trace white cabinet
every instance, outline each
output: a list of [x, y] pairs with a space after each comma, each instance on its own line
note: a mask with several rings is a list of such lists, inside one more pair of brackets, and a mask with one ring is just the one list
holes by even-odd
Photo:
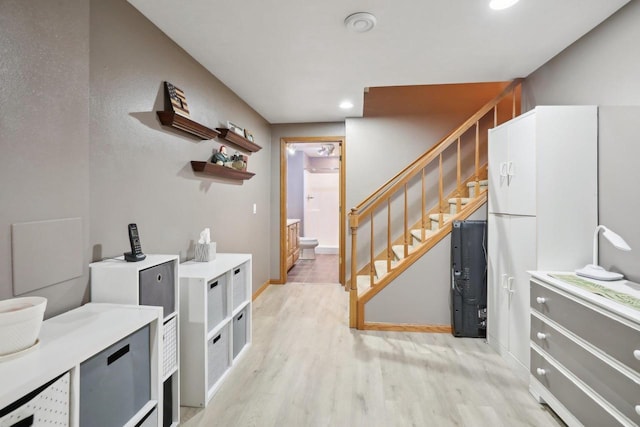
[[180, 265], [180, 288], [181, 314], [184, 320], [181, 324], [181, 401], [184, 406], [204, 407], [213, 396], [236, 361], [243, 353], [251, 342], [252, 270], [250, 254], [219, 254], [214, 261], [206, 262], [189, 261]]
[[489, 162], [489, 187], [493, 189], [489, 196], [488, 207], [488, 213], [506, 213], [520, 215], [535, 215], [536, 205], [536, 155], [535, 133], [536, 115], [528, 114], [515, 119], [509, 126], [501, 126], [492, 131]]
[[148, 425], [159, 426], [162, 413], [160, 332], [162, 328], [161, 311], [156, 307], [138, 307], [127, 305], [99, 304], [91, 303], [44, 321], [39, 338], [39, 344], [27, 353], [0, 361], [0, 425], [31, 425], [28, 420], [32, 416], [36, 425], [83, 426], [87, 425], [118, 426]]
[[640, 426], [640, 311], [634, 308], [607, 298], [582, 287], [586, 281], [638, 299], [640, 295], [638, 284], [626, 281], [602, 282], [581, 278], [572, 273], [552, 273], [533, 271], [531, 281], [531, 327], [530, 340], [531, 350], [530, 391], [540, 402], [547, 403], [562, 419], [568, 426]]
[[91, 301], [96, 302], [157, 306], [162, 307], [163, 313], [162, 345], [163, 349], [163, 394], [169, 397], [166, 401], [172, 404], [166, 404], [162, 423], [165, 427], [179, 425], [179, 390], [180, 384], [179, 361], [180, 357], [179, 348], [179, 297], [178, 274], [179, 257], [175, 255], [166, 255], [148, 254], [144, 260], [137, 262], [127, 262], [121, 257], [90, 264], [91, 282]]
[[527, 270], [546, 269], [560, 270], [577, 268], [588, 263], [591, 257], [591, 240], [597, 221], [597, 106], [546, 106], [537, 108], [489, 131], [488, 280], [488, 342], [507, 359], [522, 377], [526, 377], [530, 363], [528, 347], [529, 319], [529, 283]]

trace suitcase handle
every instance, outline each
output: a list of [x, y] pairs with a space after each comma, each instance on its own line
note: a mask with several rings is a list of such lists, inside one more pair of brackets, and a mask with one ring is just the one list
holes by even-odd
[[234, 276], [236, 274], [239, 274], [241, 270], [239, 267], [238, 270], [237, 268], [234, 272]]
[[130, 347], [128, 343], [125, 346], [115, 352], [107, 358], [107, 365], [109, 365], [113, 363], [126, 354], [130, 351]]
[[210, 284], [210, 289], [212, 289], [216, 287], [219, 283], [220, 282], [216, 281]]
[[33, 426], [34, 424], [34, 415], [30, 415], [30, 416], [11, 425], [10, 427], [26, 427]]
[[245, 313], [243, 313], [239, 315], [236, 320], [238, 321], [241, 320], [244, 314]]
[[214, 344], [218, 342], [220, 340], [221, 336], [221, 334], [219, 335], [213, 339], [212, 343]]

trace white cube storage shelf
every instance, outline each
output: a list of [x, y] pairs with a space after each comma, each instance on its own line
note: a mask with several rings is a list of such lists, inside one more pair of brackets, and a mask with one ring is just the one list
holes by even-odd
[[162, 354], [160, 334], [162, 327], [161, 310], [155, 307], [90, 303], [47, 320], [43, 322], [38, 345], [24, 354], [0, 361], [0, 425], [27, 425], [31, 416], [35, 425], [80, 426], [88, 425], [115, 426], [160, 426], [159, 421], [162, 417], [161, 366]]
[[181, 401], [184, 406], [204, 407], [213, 396], [230, 370], [251, 342], [251, 319], [252, 261], [251, 254], [224, 254], [218, 253], [214, 261], [206, 262], [189, 261], [180, 265], [180, 311], [185, 321], [180, 323], [181, 367]]
[[175, 426], [179, 424], [179, 398], [180, 374], [179, 370], [180, 356], [179, 319], [180, 295], [178, 283], [179, 256], [175, 255], [148, 254], [144, 260], [137, 262], [127, 262], [121, 257], [90, 264], [91, 282], [91, 301], [96, 302], [157, 306], [163, 309], [163, 325], [161, 337], [163, 352], [162, 377], [164, 384], [162, 393], [171, 395], [172, 405], [165, 405], [163, 427]]

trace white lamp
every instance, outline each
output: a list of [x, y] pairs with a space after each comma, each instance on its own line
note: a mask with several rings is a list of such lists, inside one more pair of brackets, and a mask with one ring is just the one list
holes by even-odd
[[623, 275], [619, 273], [611, 272], [598, 265], [598, 234], [600, 230], [603, 230], [603, 235], [612, 245], [618, 249], [626, 251], [630, 251], [631, 249], [621, 236], [606, 227], [602, 225], [598, 225], [595, 230], [593, 244], [593, 264], [589, 264], [581, 269], [576, 270], [576, 274], [582, 276], [594, 279], [606, 281], [619, 280], [623, 279]]

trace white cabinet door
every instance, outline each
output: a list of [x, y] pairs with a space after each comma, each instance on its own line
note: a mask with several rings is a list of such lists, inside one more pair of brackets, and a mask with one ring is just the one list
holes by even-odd
[[509, 216], [489, 214], [488, 219], [488, 287], [487, 291], [488, 303], [488, 316], [487, 320], [488, 340], [494, 349], [504, 352], [508, 351], [509, 335], [509, 297], [507, 291], [508, 267], [508, 257], [510, 253], [508, 234]]
[[510, 242], [508, 291], [509, 295], [509, 350], [515, 359], [528, 369], [530, 365], [529, 341], [530, 321], [530, 302], [529, 275], [526, 271], [536, 269], [536, 217], [510, 216], [508, 222], [509, 242]]
[[508, 214], [536, 216], [536, 158], [537, 154], [536, 145], [536, 115], [532, 114], [512, 122], [508, 127], [508, 147], [507, 172]]
[[508, 213], [507, 196], [507, 185], [508, 135], [508, 125], [503, 125], [489, 131], [488, 160], [488, 185], [490, 190], [488, 201], [488, 213]]

